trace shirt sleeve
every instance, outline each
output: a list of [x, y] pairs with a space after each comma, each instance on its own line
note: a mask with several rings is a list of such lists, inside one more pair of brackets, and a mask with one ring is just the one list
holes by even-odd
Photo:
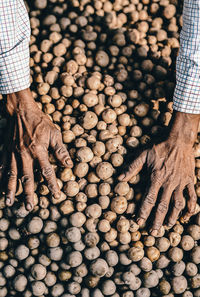
[[180, 35], [180, 47], [179, 52], [176, 63], [176, 84], [173, 99], [173, 108], [178, 111], [188, 113], [196, 114], [200, 114], [200, 0], [184, 0], [183, 11], [183, 26]]
[[29, 64], [30, 58], [29, 50], [30, 32], [31, 32], [30, 27], [29, 17], [25, 6], [23, 0], [4, 0], [0, 2], [0, 94], [7, 94], [19, 91], [28, 88], [30, 85], [30, 68]]

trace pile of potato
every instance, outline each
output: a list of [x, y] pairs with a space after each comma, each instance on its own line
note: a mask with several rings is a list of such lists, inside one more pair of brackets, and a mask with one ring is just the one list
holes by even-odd
[[[54, 156], [50, 154], [50, 160], [55, 170], [62, 195], [58, 201], [52, 197], [42, 177], [38, 174], [35, 180], [35, 206], [31, 214], [26, 210], [21, 198], [23, 191], [20, 181], [16, 197], [16, 202], [12, 208], [6, 208], [4, 196], [0, 196], [0, 297], [10, 296], [99, 297], [107, 296], [120, 297], [180, 296], [187, 297], [200, 297], [200, 213], [193, 217], [189, 224], [184, 226], [179, 222], [170, 230], [161, 229], [157, 238], [148, 234], [148, 225], [141, 228], [135, 223], [135, 215], [140, 204], [147, 179], [145, 175], [139, 174], [128, 183], [116, 181], [126, 159], [134, 149], [141, 148], [164, 133], [172, 115], [172, 100], [175, 83], [175, 61], [179, 46], [179, 34], [182, 22], [181, 15], [182, 7], [177, 0], [69, 0], [33, 0], [29, 5], [30, 20], [32, 31], [30, 46], [30, 59], [32, 86], [32, 93], [39, 106], [52, 120], [62, 132], [63, 139], [75, 164], [73, 169], [64, 169], [57, 166]], [[200, 145], [198, 138], [195, 146], [196, 168], [196, 190], [199, 198]], [[0, 130], [5, 126], [5, 118], [0, 118]]]

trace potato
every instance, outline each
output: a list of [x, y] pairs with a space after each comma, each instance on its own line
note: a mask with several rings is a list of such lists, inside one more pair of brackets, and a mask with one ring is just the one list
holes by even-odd
[[127, 182], [121, 182], [117, 183], [117, 184], [114, 189], [115, 193], [121, 196], [125, 196], [129, 192], [130, 188]]
[[95, 246], [95, 247], [88, 248], [84, 250], [84, 254], [85, 258], [91, 261], [91, 260], [95, 260], [96, 259], [100, 256], [100, 252], [99, 248]]
[[71, 242], [79, 242], [77, 241], [81, 240], [81, 233], [79, 229], [80, 228], [75, 227], [71, 227], [67, 229], [65, 233], [66, 238]]
[[81, 265], [82, 261], [82, 254], [78, 251], [74, 251], [67, 255], [67, 261], [68, 265], [72, 267], [72, 268], [77, 267], [80, 265]]
[[96, 172], [99, 178], [103, 180], [105, 180], [111, 177], [114, 171], [114, 170], [111, 164], [107, 162], [102, 162], [97, 165]]
[[95, 60], [98, 66], [99, 65], [101, 67], [106, 67], [109, 63], [109, 57], [107, 53], [105, 51], [99, 50], [96, 55]]
[[149, 289], [147, 288], [139, 288], [136, 292], [136, 297], [150, 297], [151, 294]]
[[33, 234], [37, 234], [38, 233], [42, 230], [43, 226], [43, 222], [41, 218], [39, 217], [33, 217], [31, 221], [29, 222], [27, 227], [29, 232]]
[[26, 248], [26, 246], [22, 244], [22, 245], [17, 246], [17, 248], [15, 250], [15, 257], [19, 260], [21, 261], [22, 260], [26, 259], [28, 256], [29, 254], [29, 250], [27, 246]]
[[90, 266], [90, 270], [93, 275], [101, 278], [102, 277], [108, 272], [108, 265], [106, 261], [100, 258], [97, 258], [99, 259], [93, 261]]
[[85, 211], [86, 215], [89, 217], [94, 218], [98, 218], [100, 217], [102, 212], [101, 207], [97, 204], [93, 204], [89, 206], [88, 206]]
[[168, 253], [169, 258], [174, 262], [178, 262], [182, 260], [183, 256], [183, 252], [180, 248], [176, 247], [173, 247], [172, 249], [171, 247]]
[[[28, 282], [26, 277], [22, 274], [17, 275], [14, 279], [13, 282], [14, 289], [18, 292], [22, 292], [24, 291], [26, 287]], [[36, 294], [35, 296], [37, 296]]]
[[193, 263], [196, 264], [200, 264], [200, 246], [198, 246], [194, 247], [191, 251], [190, 257], [191, 257]]
[[46, 289], [46, 287], [44, 283], [40, 281], [35, 281], [31, 283], [31, 288], [34, 296], [40, 296], [44, 294]]
[[152, 288], [157, 286], [159, 282], [159, 279], [157, 273], [153, 270], [151, 270], [151, 271], [144, 274], [144, 286], [147, 288]]
[[172, 269], [172, 273], [176, 276], [178, 276], [182, 275], [185, 269], [185, 263], [182, 261], [180, 261], [173, 265]]
[[187, 281], [185, 277], [183, 276], [176, 276], [178, 277], [174, 277], [172, 280], [172, 288], [175, 294], [180, 294], [184, 292], [186, 290], [187, 286]]
[[40, 264], [36, 264], [32, 266], [31, 269], [31, 273], [35, 280], [40, 280], [44, 279], [47, 273], [46, 267]]
[[99, 89], [101, 82], [99, 78], [94, 75], [90, 77], [87, 79], [87, 85], [90, 90], [95, 90]]
[[197, 265], [193, 264], [195, 263], [189, 262], [186, 264], [185, 271], [188, 276], [195, 276], [198, 272], [198, 270]]
[[111, 228], [109, 221], [105, 219], [101, 220], [100, 221], [98, 224], [98, 229], [99, 231], [104, 233], [108, 232]]
[[103, 119], [105, 123], [110, 124], [114, 122], [116, 120], [117, 116], [114, 110], [109, 108], [110, 109], [105, 109], [107, 110], [103, 111], [102, 115], [102, 119]]
[[184, 251], [188, 251], [192, 249], [193, 248], [195, 243], [193, 238], [189, 235], [184, 235], [181, 239], [181, 240], [180, 244], [182, 248]]
[[91, 92], [88, 93], [83, 96], [83, 103], [88, 107], [92, 107], [98, 104], [99, 100], [97, 95], [96, 95]]
[[144, 256], [144, 250], [141, 248], [137, 247], [133, 247], [129, 249], [128, 252], [128, 256], [132, 261], [137, 262], [141, 260]]
[[102, 284], [102, 293], [107, 296], [109, 295], [109, 296], [115, 293], [116, 289], [116, 285], [115, 284], [112, 280], [105, 280]]
[[79, 191], [79, 186], [77, 182], [75, 181], [67, 181], [66, 184], [65, 184], [63, 189], [65, 194], [68, 196], [73, 197], [77, 195]]
[[76, 213], [71, 214], [69, 220], [72, 226], [75, 227], [79, 227], [83, 226], [84, 222], [85, 224], [86, 218], [84, 214], [80, 212], [76, 212]]
[[143, 257], [143, 258], [141, 261], [140, 259], [139, 266], [143, 271], [148, 272], [152, 270], [153, 266], [152, 267], [152, 263], [147, 257]]
[[121, 196], [118, 196], [114, 198], [111, 203], [111, 210], [116, 213], [119, 214], [121, 214], [125, 212], [127, 208], [127, 201], [125, 197]]

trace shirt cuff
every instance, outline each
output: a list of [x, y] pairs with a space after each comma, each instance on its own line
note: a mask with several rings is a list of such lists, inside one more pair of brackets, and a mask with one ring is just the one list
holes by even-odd
[[177, 57], [176, 68], [176, 85], [173, 98], [173, 109], [181, 112], [195, 114], [200, 114], [200, 65], [192, 59], [186, 56], [180, 55]]

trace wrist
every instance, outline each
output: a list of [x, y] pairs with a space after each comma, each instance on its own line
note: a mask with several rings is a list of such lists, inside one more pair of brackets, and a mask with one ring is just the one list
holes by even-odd
[[6, 104], [9, 115], [13, 115], [24, 110], [28, 111], [29, 110], [33, 110], [38, 109], [37, 105], [34, 99], [30, 90], [31, 89], [24, 89], [26, 90], [19, 91], [15, 93], [9, 94], [7, 96], [7, 100]]
[[200, 114], [192, 114], [180, 112], [174, 112], [173, 115], [172, 120], [170, 124], [170, 130], [168, 138], [168, 141], [175, 141], [175, 142], [188, 145], [193, 146], [195, 141], [196, 141], [198, 130], [199, 122], [200, 118]]

